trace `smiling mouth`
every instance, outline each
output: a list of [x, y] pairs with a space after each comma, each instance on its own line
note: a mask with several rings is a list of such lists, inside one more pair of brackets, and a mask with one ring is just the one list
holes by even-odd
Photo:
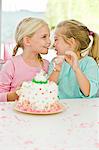
[[49, 49], [49, 47], [45, 47], [43, 48]]
[[54, 49], [56, 52], [57, 54], [58, 52], [58, 50], [54, 48]]

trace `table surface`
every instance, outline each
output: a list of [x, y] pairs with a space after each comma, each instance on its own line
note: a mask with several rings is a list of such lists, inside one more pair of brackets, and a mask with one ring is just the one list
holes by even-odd
[[0, 105], [0, 150], [98, 150], [99, 148], [99, 99], [97, 98], [95, 99], [89, 99], [61, 100], [61, 101], [65, 106], [65, 110], [62, 112], [57, 114], [49, 115], [33, 115], [21, 113], [14, 110], [15, 104], [14, 102], [9, 103], [7, 102], [1, 102]]

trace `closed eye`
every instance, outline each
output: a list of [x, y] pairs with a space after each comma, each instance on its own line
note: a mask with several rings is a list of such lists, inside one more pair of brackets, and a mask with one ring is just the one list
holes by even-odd
[[53, 40], [55, 41], [59, 40], [57, 39]]
[[51, 36], [47, 34], [45, 34], [41, 36], [43, 37], [41, 38], [46, 38]]
[[43, 36], [42, 37], [42, 38], [46, 38], [48, 36], [45, 35]]

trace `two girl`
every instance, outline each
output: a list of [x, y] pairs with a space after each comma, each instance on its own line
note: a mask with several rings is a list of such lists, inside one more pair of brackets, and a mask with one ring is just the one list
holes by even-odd
[[[48, 61], [42, 58], [40, 54], [47, 54], [50, 44], [50, 33], [49, 28], [46, 22], [41, 19], [33, 18], [29, 17], [21, 21], [17, 27], [15, 36], [16, 42], [16, 47], [14, 48], [13, 55], [14, 57], [6, 62], [0, 72], [0, 101], [13, 101], [19, 98], [16, 93], [17, 86], [18, 87], [21, 85], [23, 81], [28, 81], [32, 79], [36, 74], [38, 72], [42, 69], [49, 73], [49, 80], [56, 82], [58, 84], [59, 94], [60, 99], [72, 98], [91, 97], [95, 97], [99, 86], [99, 69], [97, 63], [99, 63], [99, 36], [95, 33], [91, 32], [88, 28], [81, 23], [75, 20], [64, 21], [58, 24], [55, 31], [55, 41], [54, 45], [57, 52], [57, 57], [53, 59], [50, 65]], [[22, 48], [23, 52], [21, 55], [15, 56], [17, 52], [18, 48]], [[49, 70], [48, 67], [49, 66]]]

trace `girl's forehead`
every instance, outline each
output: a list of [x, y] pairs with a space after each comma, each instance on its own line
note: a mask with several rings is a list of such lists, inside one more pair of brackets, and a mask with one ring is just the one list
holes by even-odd
[[50, 33], [49, 27], [46, 25], [43, 26], [37, 30], [37, 31], [33, 34], [38, 36], [45, 35], [43, 34], [49, 35]]
[[55, 33], [56, 34], [58, 34], [60, 32], [60, 28], [56, 28]]
[[57, 38], [58, 38], [62, 36], [61, 32], [55, 32], [54, 37]]
[[48, 25], [44, 25], [40, 27], [36, 32], [38, 33], [45, 32], [49, 32], [49, 28]]
[[55, 33], [56, 36], [59, 36], [63, 34], [63, 30], [61, 26], [60, 28], [56, 28]]

